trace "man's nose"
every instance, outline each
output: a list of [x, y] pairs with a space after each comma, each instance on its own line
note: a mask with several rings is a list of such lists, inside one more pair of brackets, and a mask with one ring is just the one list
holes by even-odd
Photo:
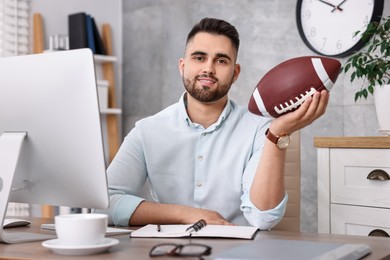
[[208, 74], [215, 74], [215, 65], [213, 61], [211, 60], [210, 60], [206, 62], [203, 70], [203, 73]]

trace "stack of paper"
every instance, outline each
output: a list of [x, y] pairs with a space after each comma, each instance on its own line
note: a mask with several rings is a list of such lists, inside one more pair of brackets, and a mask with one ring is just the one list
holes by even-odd
[[29, 54], [29, 42], [30, 13], [29, 0], [0, 0], [0, 57]]

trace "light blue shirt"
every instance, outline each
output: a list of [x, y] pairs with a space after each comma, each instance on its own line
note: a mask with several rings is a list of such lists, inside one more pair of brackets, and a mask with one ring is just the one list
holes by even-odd
[[135, 209], [144, 199], [136, 195], [147, 179], [150, 185], [152, 196], [155, 201], [162, 203], [178, 204], [217, 211], [227, 220], [240, 225], [251, 225], [263, 229], [269, 229], [275, 226], [283, 216], [288, 198], [287, 193], [281, 203], [273, 209], [265, 211], [258, 210], [250, 201], [249, 192], [256, 169], [258, 165], [265, 141], [265, 132], [270, 123], [269, 119], [251, 114], [246, 108], [239, 106], [229, 99], [217, 122], [205, 129], [202, 125], [193, 123], [187, 115], [184, 94], [179, 102], [150, 117], [140, 120], [126, 137], [116, 156], [107, 170], [110, 196], [110, 208], [103, 212], [108, 213], [110, 224], [126, 226]]

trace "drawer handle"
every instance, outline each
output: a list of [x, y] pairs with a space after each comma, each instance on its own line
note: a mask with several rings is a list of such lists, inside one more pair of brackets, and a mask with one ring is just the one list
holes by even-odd
[[390, 176], [389, 175], [386, 171], [380, 169], [376, 169], [372, 171], [371, 171], [367, 177], [367, 179], [372, 180], [377, 180], [381, 181], [390, 180]]
[[368, 235], [369, 236], [384, 237], [390, 237], [390, 236], [386, 231], [379, 229], [375, 229], [371, 231]]

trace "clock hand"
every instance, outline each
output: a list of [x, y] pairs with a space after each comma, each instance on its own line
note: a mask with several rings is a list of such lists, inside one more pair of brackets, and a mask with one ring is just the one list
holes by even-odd
[[322, 0], [318, 0], [318, 1], [328, 5], [334, 8], [333, 9], [331, 12], [332, 12], [336, 9], [340, 9], [338, 10], [342, 11], [342, 8], [339, 8], [339, 7], [332, 4], [326, 1]]
[[347, 0], [343, 0], [339, 5], [335, 6], [333, 10], [330, 12], [333, 12], [338, 9], [340, 11], [344, 10], [339, 7], [344, 4]]
[[330, 3], [323, 0], [318, 0], [318, 1], [333, 7], [335, 8], [336, 6]]

